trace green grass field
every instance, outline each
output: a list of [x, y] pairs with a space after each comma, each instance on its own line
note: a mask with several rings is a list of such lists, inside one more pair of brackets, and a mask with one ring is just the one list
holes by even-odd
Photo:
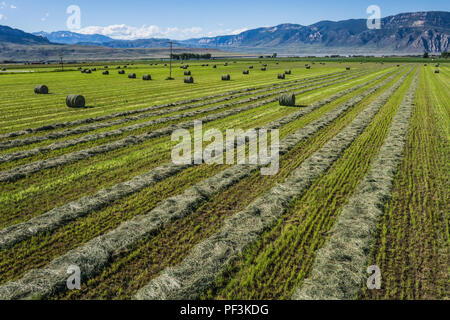
[[[316, 256], [334, 242], [332, 236], [340, 225], [341, 213], [349, 208], [391, 139], [399, 138], [392, 133], [397, 128], [407, 138], [399, 141], [395, 150], [402, 156], [392, 162], [393, 178], [385, 180], [390, 197], [383, 197], [374, 226], [363, 230], [370, 248], [355, 253], [355, 275], [352, 291], [359, 293], [353, 299], [448, 299], [448, 266], [450, 237], [448, 207], [450, 66], [443, 62], [439, 67], [406, 59], [351, 59], [342, 61], [294, 59], [249, 59], [173, 62], [171, 81], [168, 62], [122, 62], [67, 66], [64, 72], [56, 71], [54, 66], [16, 66], [21, 70], [33, 71], [0, 74], [0, 255], [0, 299], [137, 299], [161, 297], [207, 299], [289, 299], [321, 270]], [[277, 174], [266, 176], [250, 165], [193, 163], [183, 166], [172, 165], [171, 152], [177, 142], [171, 140], [172, 131], [183, 128], [193, 133], [193, 120], [203, 120], [203, 130], [216, 129], [223, 133], [229, 129], [278, 128], [282, 150]], [[79, 265], [81, 272], [81, 290], [69, 290], [66, 285], [68, 266]], [[368, 289], [366, 267], [374, 264], [381, 269], [381, 289]], [[64, 101], [68, 94], [82, 94], [86, 100], [86, 108], [68, 108]], [[279, 106], [278, 97], [285, 92], [296, 94], [296, 106]], [[412, 115], [405, 128], [396, 127], [403, 110], [412, 110]], [[195, 79], [193, 84], [184, 83], [184, 63]], [[34, 94], [34, 87], [40, 84], [49, 86], [49, 94]], [[90, 74], [81, 73], [78, 67], [98, 69]], [[143, 74], [151, 74], [152, 81], [142, 81]], [[276, 77], [290, 69], [284, 81]], [[221, 81], [224, 74], [231, 75], [231, 81]], [[127, 73], [136, 73], [137, 79], [128, 79]], [[110, 75], [102, 75], [106, 65]], [[179, 284], [173, 287], [167, 277]], [[118, 74], [118, 65], [126, 74]], [[348, 243], [354, 241], [348, 232]], [[267, 63], [267, 71], [260, 70]]]

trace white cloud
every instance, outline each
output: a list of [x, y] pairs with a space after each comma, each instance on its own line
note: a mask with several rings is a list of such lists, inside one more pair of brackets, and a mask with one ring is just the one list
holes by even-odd
[[0, 4], [0, 9], [4, 9], [7, 5], [8, 4], [4, 1], [3, 0]]
[[10, 7], [12, 9], [16, 9], [17, 7], [15, 5], [11, 4]]
[[3, 14], [0, 14], [0, 21], [3, 20], [4, 16]]
[[124, 24], [119, 24], [102, 27], [103, 26], [91, 26], [85, 27], [80, 30], [77, 30], [78, 33], [87, 34], [101, 34], [115, 39], [130, 40], [152, 38], [168, 38], [185, 39], [201, 35], [203, 30], [199, 27], [182, 28], [174, 27], [170, 27], [166, 29], [163, 29], [155, 25], [138, 27], [129, 26]]
[[41, 17], [41, 21], [45, 22], [49, 16], [49, 15], [48, 11], [42, 19]]

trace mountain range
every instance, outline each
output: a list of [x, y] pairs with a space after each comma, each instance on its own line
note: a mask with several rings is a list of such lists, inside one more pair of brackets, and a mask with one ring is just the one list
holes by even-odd
[[[323, 21], [307, 26], [287, 23], [272, 27], [266, 27], [249, 30], [236, 35], [230, 35], [183, 40], [173, 42], [175, 48], [206, 49], [212, 49], [236, 52], [243, 52], [263, 54], [276, 52], [282, 54], [296, 55], [351, 54], [371, 55], [376, 54], [419, 54], [425, 51], [433, 53], [449, 51], [450, 27], [450, 12], [444, 11], [404, 13], [381, 19], [381, 28], [377, 30], [368, 29], [366, 19], [354, 19], [334, 22], [330, 21]], [[84, 52], [95, 50], [107, 52], [106, 48], [115, 49], [117, 53], [122, 49], [127, 50], [131, 55], [133, 49], [162, 48], [169, 48], [169, 39], [160, 39], [116, 40], [106, 36], [97, 34], [89, 35], [66, 31], [61, 31], [49, 33], [39, 32], [31, 34], [5, 26], [0, 26], [0, 56], [6, 57], [6, 53], [1, 51], [8, 50], [13, 44], [14, 52], [20, 52], [20, 46], [64, 46], [71, 48], [64, 51], [75, 51], [82, 47]], [[101, 47], [106, 49], [96, 49], [92, 47]], [[78, 49], [70, 47], [75, 45]]]

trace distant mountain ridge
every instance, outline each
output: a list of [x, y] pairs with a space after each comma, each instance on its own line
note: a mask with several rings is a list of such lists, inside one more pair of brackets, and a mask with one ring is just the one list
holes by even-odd
[[50, 44], [49, 40], [44, 37], [34, 35], [30, 34], [18, 29], [14, 29], [10, 27], [0, 25], [0, 43], [4, 43], [25, 44], [29, 45], [44, 44]]
[[415, 13], [405, 13], [381, 19], [381, 30], [368, 30], [366, 19], [354, 19], [336, 22], [328, 21], [322, 21], [309, 26], [304, 26], [296, 24], [283, 24], [273, 27], [255, 29], [246, 31], [238, 35], [220, 36], [209, 38], [190, 39], [184, 42], [194, 46], [214, 47], [222, 49], [249, 48], [253, 49], [264, 48], [300, 48], [305, 45], [315, 49], [354, 48], [361, 50], [365, 48], [369, 51], [375, 50], [384, 51], [388, 50], [396, 52], [440, 52], [449, 50], [450, 26], [450, 12], [419, 12]]
[[[236, 35], [230, 35], [192, 39], [181, 41], [173, 41], [175, 48], [211, 48], [230, 51], [268, 53], [273, 52], [295, 54], [319, 54], [324, 53], [347, 54], [417, 54], [425, 51], [435, 53], [449, 51], [450, 27], [450, 12], [443, 11], [404, 13], [381, 19], [381, 30], [368, 30], [366, 19], [353, 19], [335, 22], [331, 21], [323, 21], [307, 26], [287, 23], [272, 27], [260, 28], [246, 31]], [[4, 26], [0, 26], [0, 47], [5, 43], [11, 43], [23, 45], [44, 45], [52, 43], [70, 45], [93, 46], [99, 46], [117, 49], [164, 48], [169, 47], [169, 39], [158, 39], [116, 40], [106, 36], [96, 34], [92, 35], [80, 34], [68, 31], [61, 31], [49, 33], [41, 32], [31, 34]]]
[[90, 43], [98, 45], [106, 42], [115, 41], [109, 37], [99, 34], [94, 34], [92, 35], [88, 34], [84, 34], [68, 31], [60, 31], [52, 32], [48, 33], [48, 32], [41, 31], [39, 32], [33, 32], [33, 35], [42, 37], [47, 38], [50, 42], [54, 43], [65, 44], [78, 44], [83, 42]]

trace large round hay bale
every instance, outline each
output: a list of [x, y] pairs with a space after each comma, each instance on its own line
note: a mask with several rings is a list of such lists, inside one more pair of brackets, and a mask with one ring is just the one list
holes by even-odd
[[119, 66], [115, 67], [118, 69], [121, 69], [121, 67]]
[[291, 73], [291, 70], [285, 70], [285, 74], [288, 75], [292, 74]]
[[226, 75], [222, 75], [222, 81], [230, 81], [231, 79], [230, 75], [228, 74], [224, 74]]
[[86, 68], [85, 73], [90, 74], [93, 72], [89, 69], [87, 69]]
[[127, 65], [126, 65], [124, 66], [123, 67], [123, 68], [127, 68]]
[[109, 71], [103, 71], [102, 74], [105, 75], [109, 75]]
[[347, 72], [348, 70], [352, 70], [351, 69], [350, 67], [346, 67]]
[[95, 68], [90, 69], [93, 71], [97, 71], [97, 69]]
[[278, 74], [278, 79], [285, 79], [285, 74]]
[[224, 63], [224, 66], [228, 66], [228, 63]]
[[267, 64], [263, 64], [263, 67], [267, 67]]
[[439, 63], [434, 66], [437, 67], [437, 68], [441, 66], [440, 65]]
[[280, 107], [281, 106], [295, 106], [295, 94], [291, 93], [287, 94], [284, 94], [280, 95], [279, 100]]
[[243, 74], [246, 75], [250, 74], [249, 73], [249, 70], [243, 70]]
[[194, 78], [191, 76], [187, 77], [184, 78], [184, 83], [194, 83]]
[[267, 70], [266, 67], [262, 67], [261, 70], [262, 71], [266, 71]]
[[108, 66], [104, 66], [105, 69], [108, 69]]
[[311, 69], [311, 67], [309, 66], [307, 66], [306, 69]]
[[186, 76], [190, 76], [191, 75], [191, 71], [187, 70], [188, 71], [184, 71], [184, 75]]
[[253, 69], [254, 67], [252, 64], [250, 67], [249, 65], [249, 69]]
[[218, 67], [215, 65], [213, 65], [212, 68], [216, 69]]
[[128, 78], [132, 79], [136, 79], [136, 74], [134, 73], [130, 73], [129, 75], [128, 73]]
[[436, 74], [440, 73], [440, 72], [437, 68], [435, 71]]
[[75, 108], [81, 108], [85, 107], [85, 99], [82, 95], [78, 95], [72, 94], [66, 97], [66, 104], [68, 107]]
[[118, 74], [125, 74], [125, 71], [124, 70], [120, 70], [119, 69]]
[[146, 74], [142, 76], [142, 79], [146, 81], [152, 80], [151, 75], [150, 74]]
[[49, 91], [47, 86], [45, 85], [37, 85], [36, 87], [35, 85], [34, 92], [37, 94], [48, 94]]

